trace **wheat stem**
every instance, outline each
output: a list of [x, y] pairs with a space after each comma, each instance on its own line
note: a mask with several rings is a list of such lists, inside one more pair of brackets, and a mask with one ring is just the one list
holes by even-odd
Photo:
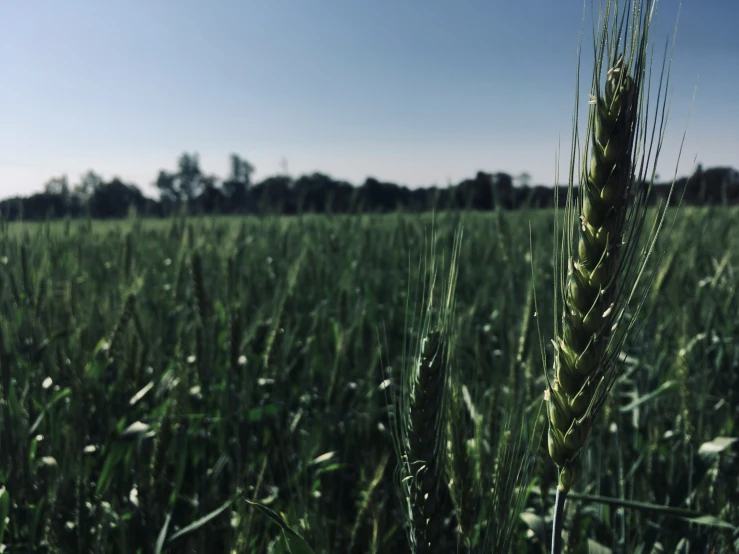
[[551, 554], [560, 554], [562, 549], [562, 536], [561, 532], [564, 520], [564, 506], [567, 493], [558, 487], [556, 491], [555, 505], [552, 529], [552, 537]]

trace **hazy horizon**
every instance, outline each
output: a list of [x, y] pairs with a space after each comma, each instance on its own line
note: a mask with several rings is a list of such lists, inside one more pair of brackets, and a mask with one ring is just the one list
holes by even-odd
[[[591, 16], [578, 2], [556, 4], [540, 0], [523, 3], [472, 1], [456, 4], [434, 0], [418, 8], [396, 2], [352, 3], [341, 0], [255, 2], [136, 1], [91, 4], [82, 0], [27, 2], [8, 0], [0, 5], [0, 131], [0, 198], [40, 191], [48, 179], [66, 174], [73, 185], [88, 170], [136, 184], [148, 195], [156, 193], [152, 185], [160, 169], [174, 170], [181, 152], [199, 152], [202, 171], [226, 177], [232, 151], [256, 166], [255, 180], [281, 172], [284, 159], [292, 176], [318, 171], [359, 185], [368, 176], [408, 186], [446, 185], [483, 171], [531, 174], [533, 183], [554, 184], [557, 147], [561, 143], [560, 181], [566, 176], [575, 86], [576, 51], [582, 28], [584, 53], [580, 93], [581, 117], [585, 115], [590, 72]], [[695, 160], [705, 166], [739, 166], [739, 123], [736, 25], [739, 3], [731, 0], [685, 1], [682, 7], [672, 69], [669, 125], [658, 171], [664, 179], [672, 176], [696, 85], [697, 91], [678, 174], [687, 175]], [[679, 2], [663, 0], [658, 5], [655, 62], [657, 72], [667, 37], [673, 33]]]

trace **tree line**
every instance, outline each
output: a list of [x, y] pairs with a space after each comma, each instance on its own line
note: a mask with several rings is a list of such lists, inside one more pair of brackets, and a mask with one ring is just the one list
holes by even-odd
[[[271, 176], [253, 183], [254, 166], [238, 155], [231, 154], [229, 175], [225, 180], [203, 172], [197, 154], [182, 153], [175, 172], [160, 171], [154, 184], [160, 195], [158, 200], [145, 196], [139, 187], [115, 177], [107, 182], [91, 170], [72, 187], [66, 176], [50, 179], [40, 193], [0, 201], [0, 212], [6, 220], [33, 220], [68, 217], [123, 218], [132, 212], [149, 217], [165, 217], [183, 209], [192, 214], [384, 213], [398, 211], [415, 212], [453, 210], [473, 210], [484, 211], [496, 209], [549, 208], [555, 205], [554, 187], [530, 184], [530, 177], [526, 174], [515, 177], [503, 172], [489, 173], [480, 171], [473, 177], [445, 187], [435, 186], [412, 188], [368, 177], [360, 187], [318, 172], [294, 178], [284, 174]], [[699, 165], [691, 176], [678, 179], [675, 184], [675, 194], [682, 196], [684, 205], [718, 205], [739, 204], [739, 171], [729, 167], [703, 168]], [[667, 197], [671, 182], [654, 184], [651, 201], [655, 203]], [[566, 199], [566, 186], [561, 186], [558, 195], [560, 206]]]

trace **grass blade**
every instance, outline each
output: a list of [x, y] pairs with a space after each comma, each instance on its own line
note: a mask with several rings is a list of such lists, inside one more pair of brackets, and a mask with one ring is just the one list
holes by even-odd
[[169, 538], [167, 541], [168, 545], [185, 535], [196, 531], [209, 522], [217, 517], [230, 507], [233, 501], [229, 500], [220, 507], [173, 534]]

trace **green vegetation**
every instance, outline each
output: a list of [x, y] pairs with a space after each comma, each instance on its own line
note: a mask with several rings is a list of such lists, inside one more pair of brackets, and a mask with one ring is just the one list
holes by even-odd
[[[301, 536], [315, 553], [409, 552], [413, 518], [407, 499], [420, 489], [403, 477], [397, 407], [410, 409], [406, 422], [429, 420], [402, 397], [424, 373], [408, 373], [428, 335], [442, 345], [449, 362], [445, 444], [436, 445], [434, 474], [452, 500], [440, 506], [438, 536], [458, 540], [463, 552], [546, 552], [558, 474], [548, 455], [544, 376], [536, 328], [540, 327], [548, 364], [553, 358], [553, 292], [557, 271], [552, 254], [553, 212], [494, 212], [483, 214], [336, 216], [139, 220], [116, 223], [67, 222], [1, 225], [0, 240], [0, 538], [6, 552], [301, 552]], [[580, 476], [568, 496], [563, 533], [565, 551], [645, 552], [731, 552], [739, 548], [738, 400], [739, 388], [739, 214], [735, 208], [683, 208], [670, 240], [657, 245], [667, 248], [635, 326], [624, 345], [624, 370], [599, 413], [588, 450], [580, 455]], [[447, 280], [456, 267], [454, 305], [441, 309]], [[451, 262], [460, 225], [464, 228], [456, 265]]]

